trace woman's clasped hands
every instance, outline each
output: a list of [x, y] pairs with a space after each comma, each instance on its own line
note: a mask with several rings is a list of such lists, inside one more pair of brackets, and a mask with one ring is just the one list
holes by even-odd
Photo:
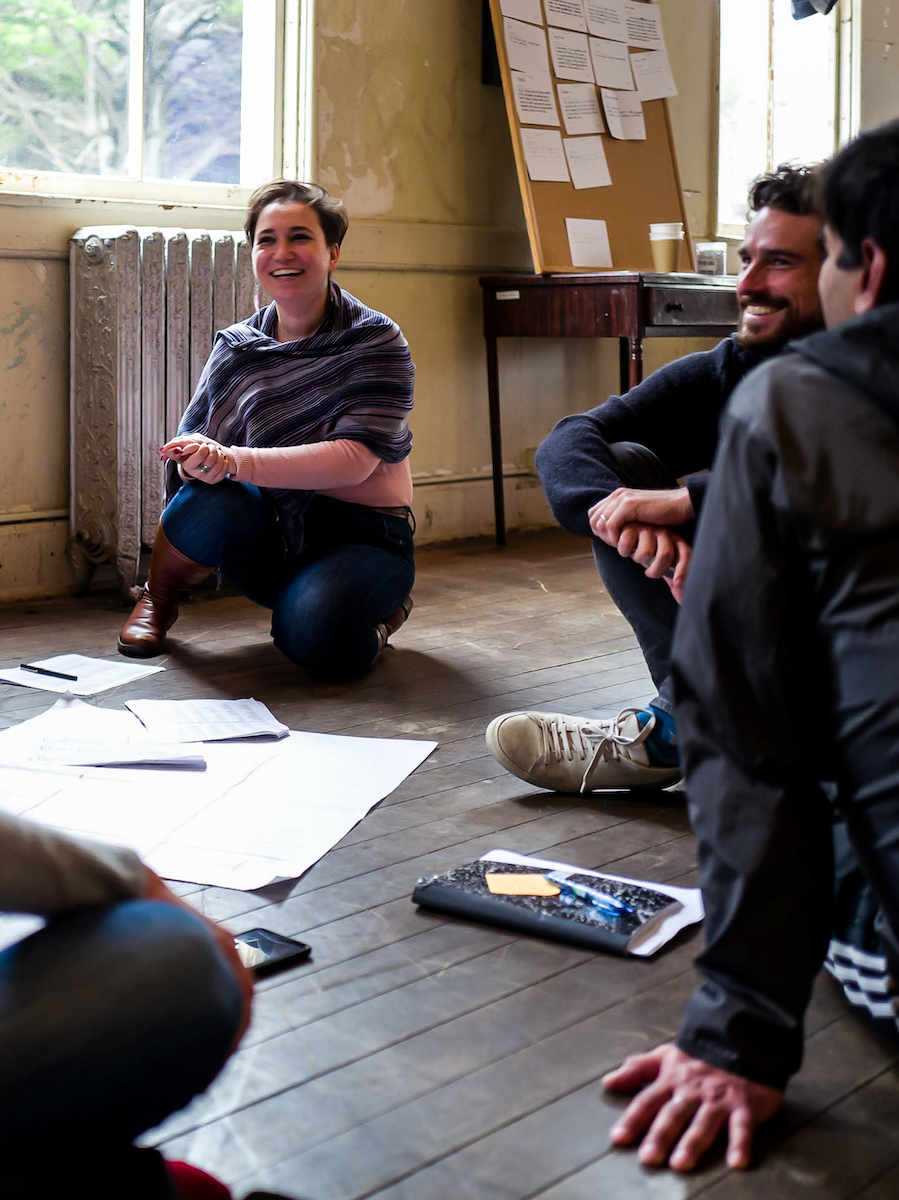
[[236, 464], [229, 448], [202, 434], [190, 433], [175, 437], [160, 448], [161, 459], [176, 462], [182, 479], [192, 479], [209, 484], [217, 484], [236, 472]]

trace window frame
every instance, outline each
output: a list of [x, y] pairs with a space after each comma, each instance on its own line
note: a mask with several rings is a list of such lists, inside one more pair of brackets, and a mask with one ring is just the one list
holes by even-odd
[[[270, 31], [274, 49], [274, 72], [264, 108], [258, 103], [240, 106], [242, 131], [264, 119], [271, 135], [271, 157], [259, 156], [241, 164], [242, 183], [226, 184], [198, 181], [148, 180], [127, 176], [106, 176], [46, 171], [42, 172], [0, 167], [0, 195], [53, 197], [59, 199], [158, 203], [242, 209], [254, 188], [276, 176], [308, 178], [312, 157], [312, 128], [314, 0], [271, 0]], [[143, 104], [132, 106], [129, 115], [132, 146], [135, 132], [140, 134], [141, 151], [129, 156], [129, 168], [142, 160], [143, 126]], [[143, 52], [138, 63], [132, 49], [132, 84], [143, 90], [142, 72]], [[143, 12], [143, 0], [130, 0], [133, 7], [137, 4]]]
[[[835, 15], [834, 78], [834, 152], [859, 132], [860, 64], [860, 31], [861, 27], [860, 0], [841, 0]], [[713, 156], [715, 186], [709, 225], [716, 230], [716, 236], [734, 242], [741, 242], [746, 226], [719, 221], [720, 166], [718, 152], [721, 116], [721, 60], [720, 43], [721, 33], [719, 4], [719, 20], [716, 73], [716, 132]], [[769, 37], [769, 115], [766, 142], [768, 163], [764, 169], [771, 170], [777, 165], [773, 160], [773, 124], [770, 117], [774, 85], [771, 42]], [[769, 0], [764, 0], [765, 5], [770, 8]], [[804, 20], [816, 20], [814, 15]]]

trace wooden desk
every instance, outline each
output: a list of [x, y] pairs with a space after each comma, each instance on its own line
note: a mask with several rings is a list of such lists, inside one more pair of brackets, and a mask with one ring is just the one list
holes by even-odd
[[500, 402], [497, 339], [503, 337], [619, 338], [621, 389], [622, 393], [642, 380], [642, 341], [644, 337], [726, 336], [736, 328], [738, 316], [734, 277], [622, 272], [583, 275], [507, 275], [482, 277], [485, 340], [487, 345], [488, 392], [495, 519], [497, 544], [505, 544], [505, 529]]

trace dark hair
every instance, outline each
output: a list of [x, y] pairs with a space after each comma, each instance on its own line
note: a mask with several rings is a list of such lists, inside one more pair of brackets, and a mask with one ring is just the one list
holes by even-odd
[[842, 250], [836, 261], [838, 267], [848, 270], [858, 269], [863, 263], [862, 243], [869, 238], [882, 249], [887, 259], [887, 273], [878, 299], [881, 304], [899, 300], [899, 120], [893, 120], [860, 135], [844, 147], [824, 168], [823, 185], [825, 220], [842, 241]]
[[252, 246], [254, 239], [255, 231], [260, 214], [269, 204], [287, 201], [301, 203], [311, 208], [316, 212], [328, 246], [340, 246], [348, 228], [349, 219], [342, 201], [335, 199], [320, 186], [287, 179], [279, 179], [263, 185], [254, 191], [249, 200], [245, 228], [246, 235]]
[[756, 214], [763, 208], [768, 207], [797, 216], [821, 216], [820, 179], [820, 167], [796, 166], [783, 162], [773, 171], [757, 177], [751, 186], [749, 194], [749, 214]]

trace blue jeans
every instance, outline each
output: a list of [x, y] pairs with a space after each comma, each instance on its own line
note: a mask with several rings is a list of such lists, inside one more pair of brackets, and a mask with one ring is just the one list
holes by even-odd
[[234, 975], [204, 923], [183, 909], [157, 902], [130, 900], [115, 905], [84, 908], [50, 921], [45, 928], [0, 953], [0, 1195], [5, 1197], [83, 1194], [95, 1197], [168, 1197], [168, 1179], [156, 1152], [133, 1149], [132, 1140], [182, 1107], [211, 1083], [228, 1057], [238, 1026], [242, 1001]]
[[[595, 562], [606, 591], [633, 629], [658, 693], [651, 705], [672, 714], [673, 703], [670, 667], [671, 648], [679, 607], [664, 581], [647, 578], [642, 567], [630, 559], [625, 558], [599, 538], [592, 537]], [[617, 460], [621, 486], [642, 489], [664, 489], [678, 487], [677, 482], [653, 452], [638, 443], [622, 442], [610, 446]], [[692, 542], [694, 527], [692, 522], [680, 530], [686, 540]]]
[[271, 634], [276, 645], [288, 658], [322, 681], [340, 681], [357, 675], [371, 665], [381, 647], [374, 625], [392, 615], [410, 592], [414, 579], [413, 540], [409, 520], [358, 505], [314, 496], [305, 516], [305, 546], [299, 560], [286, 558], [275, 509], [262, 490], [252, 485], [229, 481], [212, 487], [194, 482], [184, 485], [168, 505], [161, 521], [169, 542], [192, 561], [218, 569], [246, 597], [272, 610]]

